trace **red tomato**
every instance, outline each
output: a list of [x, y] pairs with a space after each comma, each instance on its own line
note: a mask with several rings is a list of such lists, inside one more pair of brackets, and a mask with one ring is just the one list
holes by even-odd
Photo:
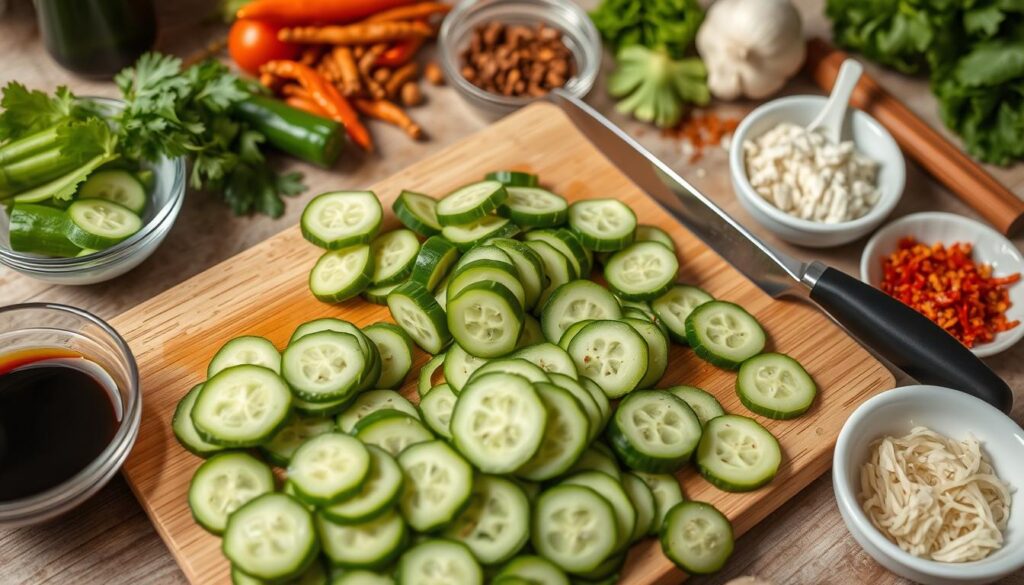
[[258, 75], [260, 66], [271, 60], [284, 59], [292, 59], [298, 55], [299, 49], [297, 45], [278, 40], [279, 27], [268, 23], [254, 20], [239, 19], [232, 25], [228, 39], [228, 50], [232, 58], [241, 69], [253, 75]]

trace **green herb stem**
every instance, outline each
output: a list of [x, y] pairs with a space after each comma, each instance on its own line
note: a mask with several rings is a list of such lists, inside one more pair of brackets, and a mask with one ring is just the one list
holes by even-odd
[[0, 191], [14, 193], [46, 183], [65, 174], [78, 166], [82, 162], [74, 157], [69, 157], [62, 153], [62, 146], [58, 145], [0, 167]]
[[59, 144], [59, 131], [60, 125], [54, 125], [44, 130], [12, 141], [0, 147], [0, 165], [5, 165], [42, 151]]

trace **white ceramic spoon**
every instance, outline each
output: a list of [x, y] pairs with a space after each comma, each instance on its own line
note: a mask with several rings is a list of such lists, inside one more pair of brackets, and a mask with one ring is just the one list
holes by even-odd
[[816, 131], [824, 135], [832, 144], [838, 144], [841, 140], [842, 128], [851, 95], [863, 71], [862, 65], [854, 59], [846, 59], [842, 64], [830, 95], [823, 109], [819, 114], [807, 127], [807, 131]]

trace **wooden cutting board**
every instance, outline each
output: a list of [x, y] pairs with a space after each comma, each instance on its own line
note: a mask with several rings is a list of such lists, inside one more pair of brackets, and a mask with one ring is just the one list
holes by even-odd
[[[759, 319], [769, 336], [769, 349], [790, 354], [804, 365], [820, 387], [819, 399], [808, 413], [794, 421], [773, 421], [757, 417], [779, 440], [785, 457], [778, 476], [770, 485], [745, 495], [717, 491], [690, 469], [679, 474], [688, 498], [712, 502], [732, 520], [737, 536], [745, 532], [829, 468], [831, 455], [840, 427], [854, 408], [872, 395], [895, 384], [892, 374], [818, 310], [800, 302], [774, 301], [678, 224], [610, 164], [554, 106], [537, 103], [371, 187], [383, 200], [386, 210], [403, 187], [439, 196], [492, 170], [509, 168], [539, 173], [544, 185], [572, 200], [612, 196], [632, 206], [641, 222], [661, 226], [675, 239], [680, 255], [680, 280], [700, 286], [718, 298], [739, 303]], [[193, 522], [185, 500], [190, 479], [201, 460], [179, 447], [169, 424], [176, 403], [190, 387], [204, 380], [208, 360], [227, 339], [244, 334], [263, 335], [282, 347], [296, 326], [315, 317], [338, 316], [361, 326], [391, 319], [387, 308], [356, 299], [336, 306], [318, 302], [306, 288], [308, 272], [321, 251], [303, 240], [295, 226], [115, 318], [111, 323], [126, 337], [137, 358], [145, 398], [139, 440], [123, 468], [129, 483], [188, 578], [194, 583], [229, 583], [229, 565], [220, 553], [220, 542]], [[727, 411], [749, 415], [733, 392], [734, 375], [703, 363], [686, 348], [673, 346], [669, 369], [660, 387], [686, 383], [702, 387], [716, 395]], [[634, 546], [623, 574], [623, 584], [677, 583], [683, 575], [664, 558], [656, 541], [650, 538]], [[414, 377], [410, 377], [403, 392], [415, 401]], [[418, 349], [415, 370], [428, 358]], [[388, 211], [385, 230], [398, 224]]]

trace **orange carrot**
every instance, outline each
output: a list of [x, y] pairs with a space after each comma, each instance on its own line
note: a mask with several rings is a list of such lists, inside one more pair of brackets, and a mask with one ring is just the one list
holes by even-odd
[[398, 94], [402, 87], [407, 81], [411, 81], [418, 73], [418, 64], [415, 62], [410, 62], [395, 71], [387, 81], [385, 85], [385, 90], [389, 98], [394, 99]]
[[301, 43], [323, 43], [337, 45], [360, 45], [401, 40], [418, 37], [431, 37], [434, 33], [433, 28], [423, 22], [375, 22], [371, 23], [359, 23], [342, 26], [302, 27], [284, 28], [279, 31], [278, 37], [281, 41]]
[[297, 109], [305, 111], [312, 114], [326, 118], [329, 118], [328, 114], [314, 102], [298, 96], [291, 96], [284, 99], [285, 103]]
[[374, 100], [356, 99], [354, 103], [360, 112], [367, 116], [395, 125], [404, 131], [411, 137], [417, 140], [423, 138], [424, 134], [420, 126], [411, 119], [402, 108], [387, 100]]
[[355, 59], [351, 48], [344, 46], [338, 46], [333, 49], [331, 55], [338, 68], [339, 73], [344, 95], [349, 96], [359, 93], [361, 86], [359, 73]]
[[326, 22], [343, 23], [358, 21], [380, 12], [411, 3], [415, 0], [256, 0], [247, 4], [238, 10], [236, 17], [240, 19], [248, 18], [269, 21], [283, 25], [300, 25]]
[[389, 21], [412, 20], [426, 18], [436, 14], [447, 14], [453, 7], [448, 4], [428, 1], [410, 5], [402, 6], [379, 12], [367, 18], [365, 22], [380, 22]]

